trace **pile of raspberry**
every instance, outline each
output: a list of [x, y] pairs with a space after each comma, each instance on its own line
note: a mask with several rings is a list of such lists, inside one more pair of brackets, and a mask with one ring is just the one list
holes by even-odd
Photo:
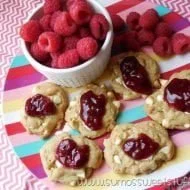
[[145, 13], [141, 15], [136, 12], [132, 12], [128, 14], [126, 18], [126, 22], [118, 15], [111, 15], [115, 35], [113, 45], [113, 49], [120, 51], [124, 50], [125, 51], [139, 51], [141, 47], [148, 46], [152, 46], [154, 52], [158, 55], [162, 57], [166, 57], [171, 56], [175, 54], [183, 54], [190, 51], [190, 37], [182, 33], [175, 33], [167, 23], [163, 21], [163, 20], [154, 9], [148, 9]]
[[20, 30], [20, 35], [28, 45], [31, 55], [40, 63], [49, 67], [56, 68], [70, 68], [79, 65], [95, 56], [99, 50], [105, 39], [109, 28], [109, 24], [105, 17], [101, 14], [95, 13], [92, 7], [88, 4], [86, 0], [67, 0], [63, 1], [59, 0], [45, 0], [45, 3], [43, 7], [43, 15], [40, 19], [36, 20], [31, 20], [23, 25]]

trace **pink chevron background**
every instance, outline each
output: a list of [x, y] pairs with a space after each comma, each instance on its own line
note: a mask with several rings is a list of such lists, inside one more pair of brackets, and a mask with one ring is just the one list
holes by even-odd
[[[0, 15], [1, 13], [0, 22], [0, 43], [1, 41], [0, 50], [0, 99], [2, 103], [2, 94], [4, 81], [12, 59], [18, 52], [20, 43], [18, 33], [20, 25], [24, 22], [31, 10], [44, 0], [3, 0], [0, 4]], [[16, 156], [13, 151], [4, 131], [2, 122], [1, 120], [0, 135], [0, 148], [1, 152], [0, 157], [0, 190], [23, 190], [21, 189], [30, 190], [44, 190], [48, 189], [35, 177], [30, 174]], [[154, 3], [163, 5], [182, 15], [190, 20], [190, 0], [148, 0]], [[104, 0], [104, 3], [109, 4], [114, 3], [114, 0]]]

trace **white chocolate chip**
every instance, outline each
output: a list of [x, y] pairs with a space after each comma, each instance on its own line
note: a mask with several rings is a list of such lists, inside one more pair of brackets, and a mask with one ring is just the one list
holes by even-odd
[[118, 164], [121, 164], [121, 161], [118, 155], [115, 155], [114, 158], [114, 162]]
[[37, 90], [35, 86], [32, 90], [32, 94], [37, 94]]
[[130, 97], [127, 95], [123, 95], [123, 99], [128, 99]]
[[162, 148], [161, 148], [159, 152], [161, 152], [167, 154], [169, 153], [169, 148], [170, 147], [166, 146]]
[[120, 106], [120, 102], [118, 101], [113, 101], [113, 103], [118, 109]]
[[153, 99], [150, 97], [148, 97], [145, 101], [146, 104], [149, 105], [153, 105]]
[[162, 121], [162, 125], [166, 127], [170, 126], [169, 125], [169, 121], [167, 119], [163, 119]]
[[147, 158], [143, 160], [147, 160], [148, 161], [153, 159], [153, 156], [150, 156]]
[[101, 88], [105, 88], [105, 85], [103, 84], [99, 87]]
[[121, 143], [121, 139], [117, 138], [114, 143], [116, 144], [114, 145], [119, 145]]
[[75, 101], [71, 101], [70, 104], [70, 106], [74, 106], [78, 103]]
[[59, 130], [60, 131], [56, 131], [55, 134], [55, 135], [59, 135], [63, 133], [63, 131]]
[[43, 123], [42, 124], [43, 127], [47, 127], [47, 122], [45, 122]]
[[167, 82], [167, 80], [161, 79], [160, 78], [160, 82], [163, 87]]
[[57, 96], [53, 96], [53, 102], [56, 104], [60, 104], [61, 102], [61, 98], [60, 97], [56, 95]]
[[63, 166], [57, 159], [55, 163], [55, 164], [58, 168], [62, 168]]
[[111, 92], [107, 92], [107, 96], [109, 97], [113, 97], [113, 93]]
[[190, 128], [190, 124], [184, 124], [185, 129], [186, 128]]
[[156, 98], [158, 102], [162, 102], [163, 100], [163, 96], [162, 95], [158, 95]]
[[44, 133], [45, 136], [48, 135], [49, 131], [48, 133], [48, 130], [45, 130]]
[[147, 98], [147, 95], [141, 95], [142, 98]]
[[77, 182], [74, 181], [70, 182], [71, 187], [72, 186], [75, 186], [77, 184], [75, 183]]
[[183, 112], [188, 115], [190, 114], [190, 112]]
[[78, 173], [77, 176], [81, 178], [85, 178], [86, 177], [85, 172], [80, 172], [82, 173]]
[[115, 79], [116, 82], [120, 84], [122, 84], [122, 79], [119, 77]]

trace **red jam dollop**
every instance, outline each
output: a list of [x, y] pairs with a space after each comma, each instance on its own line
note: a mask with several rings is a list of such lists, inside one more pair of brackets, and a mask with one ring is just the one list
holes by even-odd
[[148, 74], [145, 69], [134, 56], [129, 56], [125, 58], [124, 58], [120, 64], [120, 68], [122, 75], [123, 80], [126, 86], [136, 92], [139, 93], [148, 95], [152, 93], [152, 86], [150, 81], [148, 77]]
[[136, 140], [135, 138], [127, 139], [127, 140], [123, 145], [123, 149], [126, 154], [136, 160], [146, 159], [147, 158], [157, 152], [159, 148], [159, 144], [158, 143], [153, 141], [150, 137], [144, 134], [140, 134]]
[[92, 91], [88, 91], [82, 95], [80, 101], [81, 108], [80, 111], [80, 116], [81, 118], [87, 126], [88, 127], [92, 130], [97, 130], [101, 129], [103, 125], [102, 121], [105, 113], [106, 99], [104, 95], [103, 94], [99, 95], [94, 94]]
[[45, 96], [40, 94], [37, 94], [27, 100], [25, 104], [25, 110], [28, 115], [33, 116], [42, 116], [51, 115], [55, 113], [56, 112], [56, 108], [54, 104], [49, 98]]
[[89, 158], [89, 154], [90, 150], [89, 151], [89, 146], [87, 145], [78, 146], [73, 140], [69, 139], [65, 139], [61, 141], [56, 150], [56, 159], [64, 166], [70, 168], [78, 169], [82, 167], [87, 163]]
[[178, 110], [184, 112], [189, 112], [190, 114], [190, 80], [186, 79], [182, 79], [174, 78], [166, 87], [164, 91], [164, 99], [168, 104], [168, 105], [173, 107]]

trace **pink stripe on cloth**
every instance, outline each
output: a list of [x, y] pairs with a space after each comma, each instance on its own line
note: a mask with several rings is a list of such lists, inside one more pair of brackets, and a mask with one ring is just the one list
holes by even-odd
[[27, 132], [22, 132], [24, 133], [21, 133], [9, 136], [10, 142], [11, 140], [12, 145], [14, 145], [14, 147], [17, 146], [25, 144], [26, 142], [29, 143], [37, 141], [40, 141], [41, 139], [41, 138], [35, 135], [32, 135]]
[[190, 26], [189, 26], [184, 29], [179, 31], [179, 33], [183, 33], [189, 36], [190, 32]]
[[[31, 95], [32, 89], [35, 85], [36, 87], [36, 84], [31, 84], [33, 85], [30, 85], [19, 88], [14, 89], [7, 91], [4, 92], [4, 99], [5, 103], [7, 101], [16, 100], [21, 98], [21, 94], [22, 95], [22, 99]], [[24, 94], [22, 93], [25, 92]], [[43, 82], [45, 82], [44, 80]], [[40, 84], [39, 82], [38, 84]]]
[[145, 10], [153, 8], [157, 6], [157, 5], [154, 4], [150, 2], [146, 1], [143, 2], [133, 7], [119, 13], [117, 14], [119, 15], [123, 18], [126, 19], [126, 17], [131, 11], [135, 12], [134, 11], [139, 13], [141, 14], [145, 12]]
[[176, 134], [172, 136], [171, 137], [172, 140], [177, 147], [182, 147], [190, 144], [190, 131], [183, 131], [185, 132], [181, 132]]
[[144, 99], [139, 99], [135, 100], [127, 101], [121, 100], [121, 111], [128, 110], [139, 106], [143, 104], [144, 104]]

